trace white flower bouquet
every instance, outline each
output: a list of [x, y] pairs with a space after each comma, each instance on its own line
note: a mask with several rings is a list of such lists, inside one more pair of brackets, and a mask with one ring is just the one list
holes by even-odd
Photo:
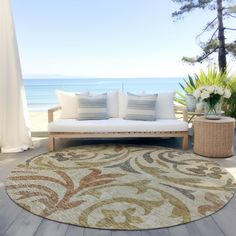
[[193, 92], [193, 96], [199, 101], [204, 101], [207, 106], [207, 113], [212, 114], [217, 114], [216, 108], [217, 104], [221, 104], [221, 99], [224, 98], [230, 98], [231, 94], [230, 90], [229, 89], [218, 86], [217, 86], [211, 85], [213, 86], [202, 86], [197, 89]]
[[194, 97], [198, 100], [202, 101], [206, 101], [207, 103], [207, 100], [212, 99], [219, 101], [221, 97], [228, 98], [232, 95], [231, 94], [230, 90], [227, 89], [219, 86], [214, 86], [215, 85], [211, 86], [202, 86], [197, 89], [193, 92]]

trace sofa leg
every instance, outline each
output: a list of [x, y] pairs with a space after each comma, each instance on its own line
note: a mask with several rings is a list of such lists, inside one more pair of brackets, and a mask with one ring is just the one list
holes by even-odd
[[182, 143], [182, 149], [184, 150], [188, 150], [189, 146], [189, 139], [188, 134], [186, 134], [183, 136]]
[[48, 142], [48, 146], [49, 152], [54, 151], [55, 151], [55, 139], [56, 138], [52, 137], [49, 136]]

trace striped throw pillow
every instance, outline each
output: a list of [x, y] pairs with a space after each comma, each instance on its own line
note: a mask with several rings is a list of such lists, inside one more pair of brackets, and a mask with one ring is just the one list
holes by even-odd
[[107, 94], [105, 93], [106, 94], [96, 95], [78, 95], [79, 97], [78, 104], [79, 102], [78, 109], [78, 119], [81, 120], [102, 120], [107, 119], [109, 118], [107, 108]]
[[128, 102], [127, 107], [127, 112], [125, 118], [125, 119], [130, 120], [135, 120], [152, 121], [156, 120], [156, 109], [157, 94], [149, 95], [141, 95], [141, 96], [130, 93], [127, 93]]

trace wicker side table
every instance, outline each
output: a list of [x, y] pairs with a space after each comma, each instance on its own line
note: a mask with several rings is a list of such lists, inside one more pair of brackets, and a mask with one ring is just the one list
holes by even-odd
[[194, 118], [193, 127], [193, 136], [194, 140], [193, 149], [194, 153], [204, 156], [211, 157], [228, 157], [234, 155], [234, 135], [235, 119], [228, 117], [223, 117], [219, 120], [213, 120], [205, 119], [203, 116]]

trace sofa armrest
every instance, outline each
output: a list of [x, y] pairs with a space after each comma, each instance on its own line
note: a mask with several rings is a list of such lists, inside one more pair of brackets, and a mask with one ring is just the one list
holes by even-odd
[[174, 105], [176, 106], [174, 106], [175, 108], [175, 113], [178, 114], [183, 114], [183, 120], [187, 122], [188, 122], [188, 115], [187, 108], [183, 106]]
[[61, 109], [61, 107], [59, 106], [58, 106], [48, 109], [48, 123], [52, 122], [54, 119], [54, 112], [55, 112]]

